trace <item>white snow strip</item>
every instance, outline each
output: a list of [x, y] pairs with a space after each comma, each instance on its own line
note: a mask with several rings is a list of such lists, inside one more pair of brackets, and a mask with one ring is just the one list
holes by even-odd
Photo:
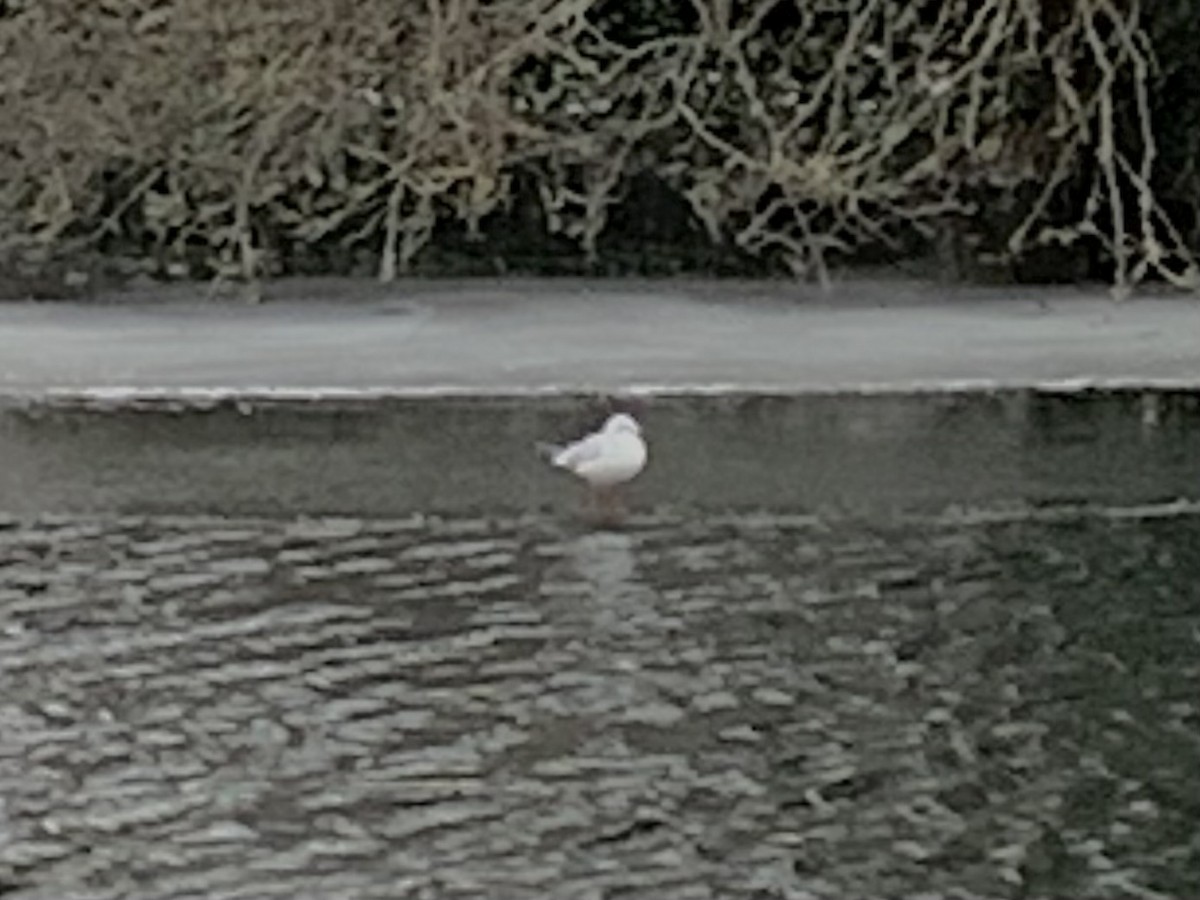
[[1174, 391], [1200, 391], [1200, 378], [1147, 378], [1131, 377], [1086, 377], [1050, 380], [977, 379], [814, 384], [797, 384], [721, 382], [703, 384], [635, 383], [619, 386], [587, 384], [555, 384], [495, 387], [478, 385], [378, 386], [349, 387], [339, 386], [286, 387], [270, 386], [108, 386], [86, 387], [59, 386], [38, 390], [6, 392], [9, 398], [116, 405], [159, 401], [203, 404], [229, 400], [252, 401], [355, 401], [381, 399], [429, 399], [441, 397], [544, 397], [595, 394], [642, 397], [679, 396], [765, 395], [770, 396], [833, 395], [957, 394], [1028, 390], [1046, 393], [1072, 393], [1119, 390]]

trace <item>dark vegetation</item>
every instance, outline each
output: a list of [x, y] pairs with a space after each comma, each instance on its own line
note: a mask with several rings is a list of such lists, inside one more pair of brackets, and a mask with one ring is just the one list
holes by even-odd
[[832, 265], [931, 260], [951, 277], [1030, 280], [1104, 278], [1122, 290], [1147, 279], [1193, 287], [1200, 229], [1200, 17], [1193, 0], [706, 0], [207, 0], [0, 0], [0, 285], [84, 283], [105, 275], [256, 280], [282, 274], [528, 272], [783, 274], [824, 279]]

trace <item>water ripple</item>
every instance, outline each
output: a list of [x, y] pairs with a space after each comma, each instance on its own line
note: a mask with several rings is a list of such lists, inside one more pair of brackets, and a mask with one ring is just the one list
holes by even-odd
[[583, 532], [541, 518], [251, 521], [179, 517], [6, 519], [0, 537], [0, 893], [15, 898], [315, 897], [834, 898], [1183, 897], [1194, 885], [1200, 725], [1200, 515], [1181, 510], [955, 515], [871, 524], [796, 516], [639, 517], [623, 532]]

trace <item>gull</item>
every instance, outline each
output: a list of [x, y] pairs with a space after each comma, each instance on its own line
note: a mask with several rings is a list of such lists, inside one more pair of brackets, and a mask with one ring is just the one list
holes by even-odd
[[594, 507], [611, 515], [619, 510], [616, 488], [640, 474], [647, 461], [647, 449], [638, 422], [629, 414], [619, 413], [610, 416], [600, 430], [565, 446], [541, 443], [537, 446], [542, 455], [554, 466], [568, 471], [585, 481], [589, 486]]

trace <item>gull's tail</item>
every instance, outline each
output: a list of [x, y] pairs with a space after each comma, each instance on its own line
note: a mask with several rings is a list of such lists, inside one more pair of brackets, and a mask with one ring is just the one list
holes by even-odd
[[552, 465], [556, 463], [556, 459], [562, 452], [564, 448], [559, 445], [539, 441], [535, 443], [535, 449], [539, 456]]

